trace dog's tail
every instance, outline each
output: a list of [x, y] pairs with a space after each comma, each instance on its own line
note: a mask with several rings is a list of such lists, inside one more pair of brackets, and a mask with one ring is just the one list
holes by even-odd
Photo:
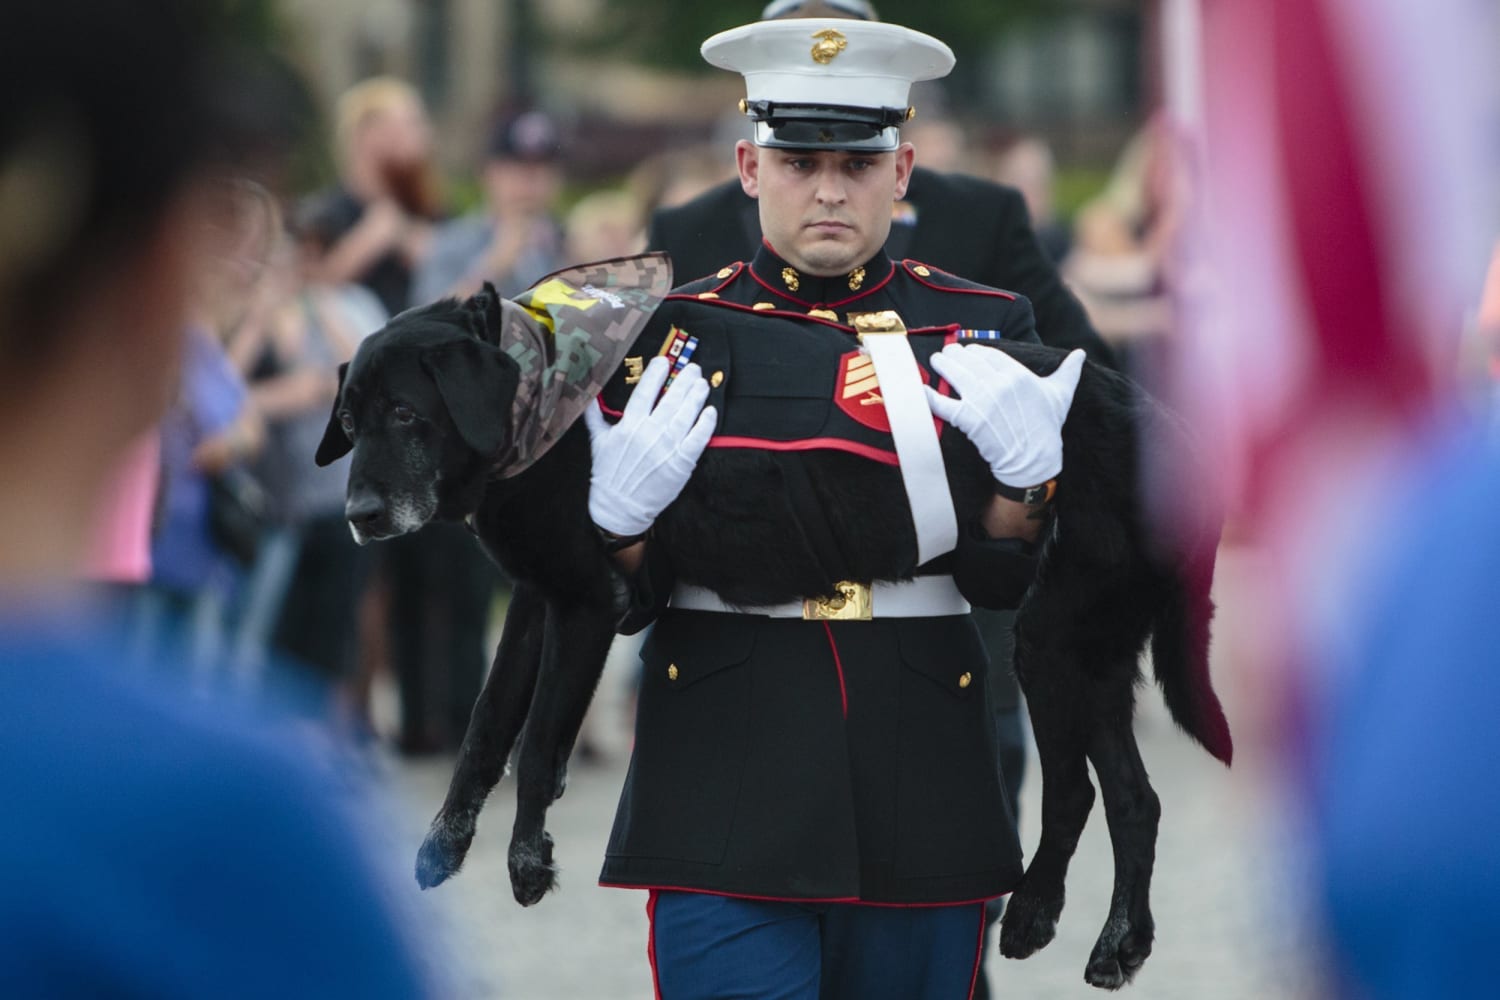
[[1211, 754], [1227, 765], [1232, 762], [1233, 748], [1228, 722], [1211, 682], [1209, 671], [1210, 624], [1215, 610], [1210, 594], [1215, 558], [1214, 548], [1210, 546], [1180, 563], [1155, 619], [1151, 644], [1154, 673], [1173, 719]]

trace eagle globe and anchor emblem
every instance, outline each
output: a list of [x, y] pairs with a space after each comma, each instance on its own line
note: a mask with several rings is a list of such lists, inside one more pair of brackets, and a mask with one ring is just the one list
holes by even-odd
[[811, 37], [818, 40], [811, 50], [812, 59], [820, 64], [825, 65], [831, 62], [836, 56], [847, 48], [847, 37], [836, 29], [826, 29], [815, 33]]

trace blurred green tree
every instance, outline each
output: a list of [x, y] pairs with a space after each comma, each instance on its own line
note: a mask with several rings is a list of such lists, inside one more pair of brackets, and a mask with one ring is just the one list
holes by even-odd
[[215, 0], [227, 23], [244, 40], [265, 47], [277, 48], [284, 37], [284, 26], [280, 20], [278, 0]]
[[[601, 0], [602, 15], [582, 41], [592, 47], [660, 68], [709, 72], [698, 52], [702, 41], [717, 31], [756, 20], [766, 0], [724, 0], [718, 3], [703, 3], [699, 0]], [[974, 85], [965, 68], [976, 67], [995, 38], [1018, 20], [1072, 6], [1052, 0], [946, 0], [918, 3], [874, 0], [881, 19], [931, 34], [947, 43], [959, 58], [951, 88], [960, 94], [973, 92]]]

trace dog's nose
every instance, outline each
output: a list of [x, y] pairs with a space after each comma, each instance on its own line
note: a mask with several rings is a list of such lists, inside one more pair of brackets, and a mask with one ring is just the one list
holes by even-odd
[[385, 505], [379, 497], [372, 493], [363, 492], [347, 498], [345, 511], [347, 521], [356, 528], [366, 530], [376, 525], [385, 514]]

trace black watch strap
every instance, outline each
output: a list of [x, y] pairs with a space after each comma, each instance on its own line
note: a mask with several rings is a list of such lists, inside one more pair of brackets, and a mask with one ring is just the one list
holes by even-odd
[[595, 530], [602, 543], [605, 550], [608, 554], [612, 555], [645, 540], [649, 534], [649, 530], [635, 535], [625, 536], [619, 536], [600, 528], [596, 525]]
[[1040, 506], [1049, 503], [1055, 496], [1058, 481], [1054, 478], [1038, 485], [1024, 488], [1008, 486], [997, 481], [995, 485], [995, 493], [1004, 498], [1030, 506]]

